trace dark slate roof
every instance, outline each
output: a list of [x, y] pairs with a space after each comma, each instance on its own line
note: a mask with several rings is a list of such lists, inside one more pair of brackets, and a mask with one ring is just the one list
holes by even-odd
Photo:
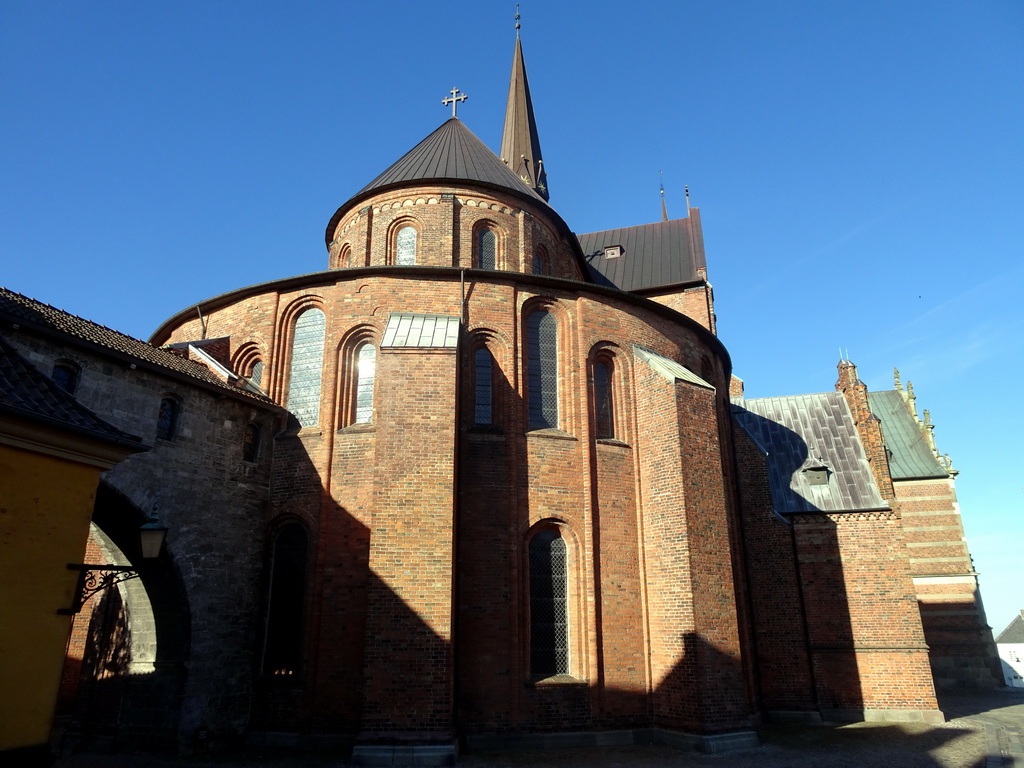
[[530, 188], [457, 118], [450, 118], [360, 191], [355, 197], [390, 186], [416, 182], [445, 180], [472, 182], [506, 189], [546, 205], [545, 201]]
[[107, 443], [132, 444], [139, 450], [145, 450], [139, 437], [124, 432], [99, 417], [54, 383], [51, 379], [36, 368], [2, 337], [0, 337], [0, 411], [31, 421], [75, 432]]
[[195, 362], [152, 345], [4, 288], [0, 286], [0, 318], [13, 325], [25, 327], [46, 335], [62, 337], [112, 356], [171, 375], [185, 378], [206, 387], [213, 387], [224, 392], [266, 405], [274, 405], [269, 398], [226, 383], [207, 368]]
[[1021, 614], [1014, 618], [1011, 622], [996, 639], [996, 643], [1005, 644], [1024, 644], [1024, 610]]
[[549, 196], [539, 139], [520, 40], [517, 34], [500, 152], [500, 159], [547, 201]]
[[894, 480], [934, 478], [947, 478], [950, 474], [939, 462], [930, 447], [916, 419], [911, 413], [901, 393], [895, 390], [868, 393], [871, 412], [881, 420], [886, 445], [889, 451], [890, 472]]
[[[770, 488], [775, 512], [785, 514], [820, 511], [831, 512], [887, 509], [888, 505], [880, 496], [846, 401], [840, 392], [753, 399], [734, 398], [732, 411], [737, 422], [767, 455]], [[812, 485], [805, 470], [821, 466], [828, 468], [828, 483], [823, 485]]]
[[[693, 224], [700, 221], [694, 217], [578, 235], [578, 239], [593, 280], [600, 284], [610, 284], [624, 291], [634, 291], [702, 280], [698, 270], [705, 268], [702, 239]], [[623, 246], [623, 255], [616, 258], [605, 258], [604, 248], [615, 245]]]

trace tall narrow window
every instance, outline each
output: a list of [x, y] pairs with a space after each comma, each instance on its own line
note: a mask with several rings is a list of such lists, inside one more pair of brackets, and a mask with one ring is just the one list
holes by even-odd
[[321, 384], [326, 318], [320, 309], [310, 308], [300, 314], [295, 324], [287, 407], [295, 416], [301, 427], [317, 426], [319, 420]]
[[180, 406], [176, 400], [172, 398], [165, 398], [161, 400], [158, 414], [157, 431], [157, 439], [172, 440], [176, 435], [179, 417]]
[[528, 399], [529, 425], [531, 429], [557, 428], [559, 424], [558, 401], [557, 345], [557, 321], [551, 313], [542, 310], [531, 313], [527, 318], [528, 374]]
[[611, 438], [615, 437], [612, 389], [612, 366], [608, 361], [598, 360], [593, 364], [593, 376], [596, 438]]
[[299, 524], [291, 523], [282, 528], [276, 537], [272, 553], [270, 587], [263, 669], [265, 675], [293, 675], [297, 673], [301, 662], [303, 610], [306, 582], [307, 534]]
[[530, 666], [532, 676], [567, 674], [569, 667], [568, 638], [568, 568], [566, 543], [557, 530], [543, 529], [536, 533], [529, 542], [530, 604]]
[[376, 353], [374, 344], [366, 343], [359, 347], [356, 356], [356, 384], [355, 423], [371, 423], [373, 414]]
[[264, 367], [262, 360], [258, 360], [253, 364], [249, 378], [252, 383], [259, 387], [262, 387], [262, 378]]
[[544, 274], [547, 267], [547, 250], [542, 246], [539, 245], [533, 256], [533, 270], [535, 274]]
[[478, 231], [477, 240], [477, 268], [484, 269], [492, 270], [496, 269], [496, 234], [490, 229], [484, 228]]
[[51, 377], [52, 381], [61, 389], [69, 394], [74, 395], [77, 388], [79, 377], [79, 368], [73, 364], [65, 362], [59, 362], [54, 365]]
[[398, 265], [415, 265], [416, 258], [417, 233], [415, 228], [411, 226], [405, 226], [398, 231], [396, 239], [396, 258], [395, 263]]
[[474, 354], [474, 424], [481, 425], [493, 425], [493, 358], [491, 352], [485, 347], [479, 347]]
[[261, 429], [257, 424], [251, 423], [246, 425], [243, 437], [243, 444], [242, 448], [243, 460], [250, 463], [255, 463], [259, 460], [261, 445]]

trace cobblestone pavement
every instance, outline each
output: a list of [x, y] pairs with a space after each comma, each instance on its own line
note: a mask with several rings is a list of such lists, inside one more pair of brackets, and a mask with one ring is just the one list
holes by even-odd
[[[1024, 690], [945, 696], [939, 701], [949, 720], [941, 725], [874, 723], [774, 726], [760, 729], [761, 747], [717, 755], [680, 752], [671, 748], [646, 746], [518, 752], [464, 754], [459, 761], [460, 768], [909, 768], [1024, 768], [1024, 752], [1021, 735], [1024, 730]], [[116, 755], [82, 754], [65, 756], [57, 760], [55, 768], [249, 768], [256, 765], [271, 768], [340, 768], [347, 763], [339, 756], [264, 750], [214, 756], [174, 758], [145, 755]]]

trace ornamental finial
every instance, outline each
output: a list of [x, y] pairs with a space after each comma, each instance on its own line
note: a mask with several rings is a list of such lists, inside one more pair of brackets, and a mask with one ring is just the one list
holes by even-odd
[[516, 5], [515, 23], [515, 27], [517, 35], [517, 39], [519, 37], [520, 23], [520, 5], [518, 2]]
[[457, 118], [457, 104], [468, 99], [468, 95], [464, 93], [460, 95], [455, 95], [461, 93], [457, 87], [453, 87], [450, 92], [451, 96], [442, 100], [442, 104], [446, 105], [451, 104], [452, 106], [452, 117]]

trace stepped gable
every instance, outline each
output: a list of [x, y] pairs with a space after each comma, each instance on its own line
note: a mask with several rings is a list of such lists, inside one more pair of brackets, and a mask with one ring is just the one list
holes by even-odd
[[108, 355], [197, 382], [266, 405], [274, 403], [264, 396], [226, 383], [204, 366], [185, 358], [119, 332], [4, 288], [0, 286], [0, 319], [17, 326], [23, 326], [44, 334], [69, 338], [76, 343], [84, 344]]

